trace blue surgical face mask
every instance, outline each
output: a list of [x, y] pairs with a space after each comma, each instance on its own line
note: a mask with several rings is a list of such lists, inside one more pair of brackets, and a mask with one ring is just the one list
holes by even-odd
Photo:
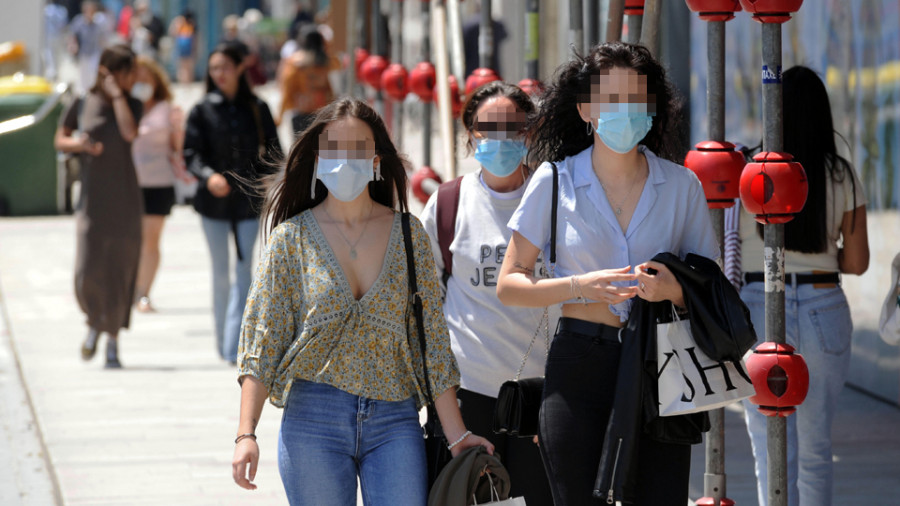
[[487, 171], [496, 176], [501, 177], [505, 177], [511, 175], [519, 166], [527, 151], [527, 149], [522, 141], [514, 140], [478, 139], [474, 157]]
[[623, 154], [630, 151], [645, 137], [652, 127], [652, 113], [647, 112], [647, 104], [641, 103], [622, 103], [618, 104], [608, 104], [612, 110], [600, 112], [596, 120], [595, 130], [605, 145], [615, 152]]
[[369, 182], [374, 180], [375, 176], [374, 167], [374, 157], [366, 159], [329, 159], [319, 157], [316, 164], [316, 175], [334, 197], [341, 201], [347, 202], [355, 200], [366, 189]]

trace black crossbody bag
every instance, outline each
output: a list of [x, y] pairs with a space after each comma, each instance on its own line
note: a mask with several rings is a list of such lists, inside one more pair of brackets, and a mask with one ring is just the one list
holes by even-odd
[[[549, 319], [548, 308], [545, 308], [540, 322], [514, 379], [505, 382], [499, 390], [492, 423], [492, 428], [495, 433], [503, 433], [520, 437], [533, 437], [538, 433], [539, 412], [543, 393], [544, 377], [519, 378], [538, 335], [543, 327], [548, 353], [549, 351]], [[553, 179], [550, 240], [549, 274], [552, 278], [556, 259], [556, 239], [558, 196], [558, 168], [552, 163]]]

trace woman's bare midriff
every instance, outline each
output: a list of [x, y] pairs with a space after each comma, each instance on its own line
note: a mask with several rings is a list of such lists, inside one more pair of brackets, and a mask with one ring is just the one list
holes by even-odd
[[582, 304], [564, 304], [562, 307], [562, 316], [570, 318], [574, 318], [591, 322], [603, 324], [618, 328], [623, 327], [624, 323], [620, 321], [619, 317], [610, 312], [608, 304], [604, 303], [591, 303], [586, 305]]

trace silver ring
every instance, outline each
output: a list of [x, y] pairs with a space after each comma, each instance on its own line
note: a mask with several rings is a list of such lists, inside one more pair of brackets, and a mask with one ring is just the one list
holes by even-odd
[[644, 283], [642, 283], [644, 282], [640, 283], [640, 288], [641, 290], [645, 290], [645, 288], [646, 288]]

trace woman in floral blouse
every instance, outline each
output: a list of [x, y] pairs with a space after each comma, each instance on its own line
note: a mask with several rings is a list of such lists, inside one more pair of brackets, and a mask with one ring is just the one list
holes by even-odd
[[[270, 228], [267, 248], [261, 259], [244, 316], [238, 357], [242, 399], [233, 468], [234, 481], [244, 488], [253, 489], [259, 454], [255, 431], [265, 399], [284, 410], [278, 444], [279, 469], [291, 505], [355, 504], [358, 478], [366, 504], [422, 505], [427, 501], [426, 466], [423, 439], [417, 412], [426, 402], [424, 375], [409, 298], [408, 275], [400, 212], [406, 210], [406, 170], [380, 117], [364, 102], [344, 98], [325, 107], [292, 149], [284, 171], [271, 178], [263, 215]], [[429, 240], [419, 220], [410, 219], [416, 271], [424, 306], [428, 373], [437, 411], [454, 455], [471, 446], [482, 445], [493, 452], [490, 442], [465, 430], [454, 391], [459, 382], [458, 366], [450, 348]]]

